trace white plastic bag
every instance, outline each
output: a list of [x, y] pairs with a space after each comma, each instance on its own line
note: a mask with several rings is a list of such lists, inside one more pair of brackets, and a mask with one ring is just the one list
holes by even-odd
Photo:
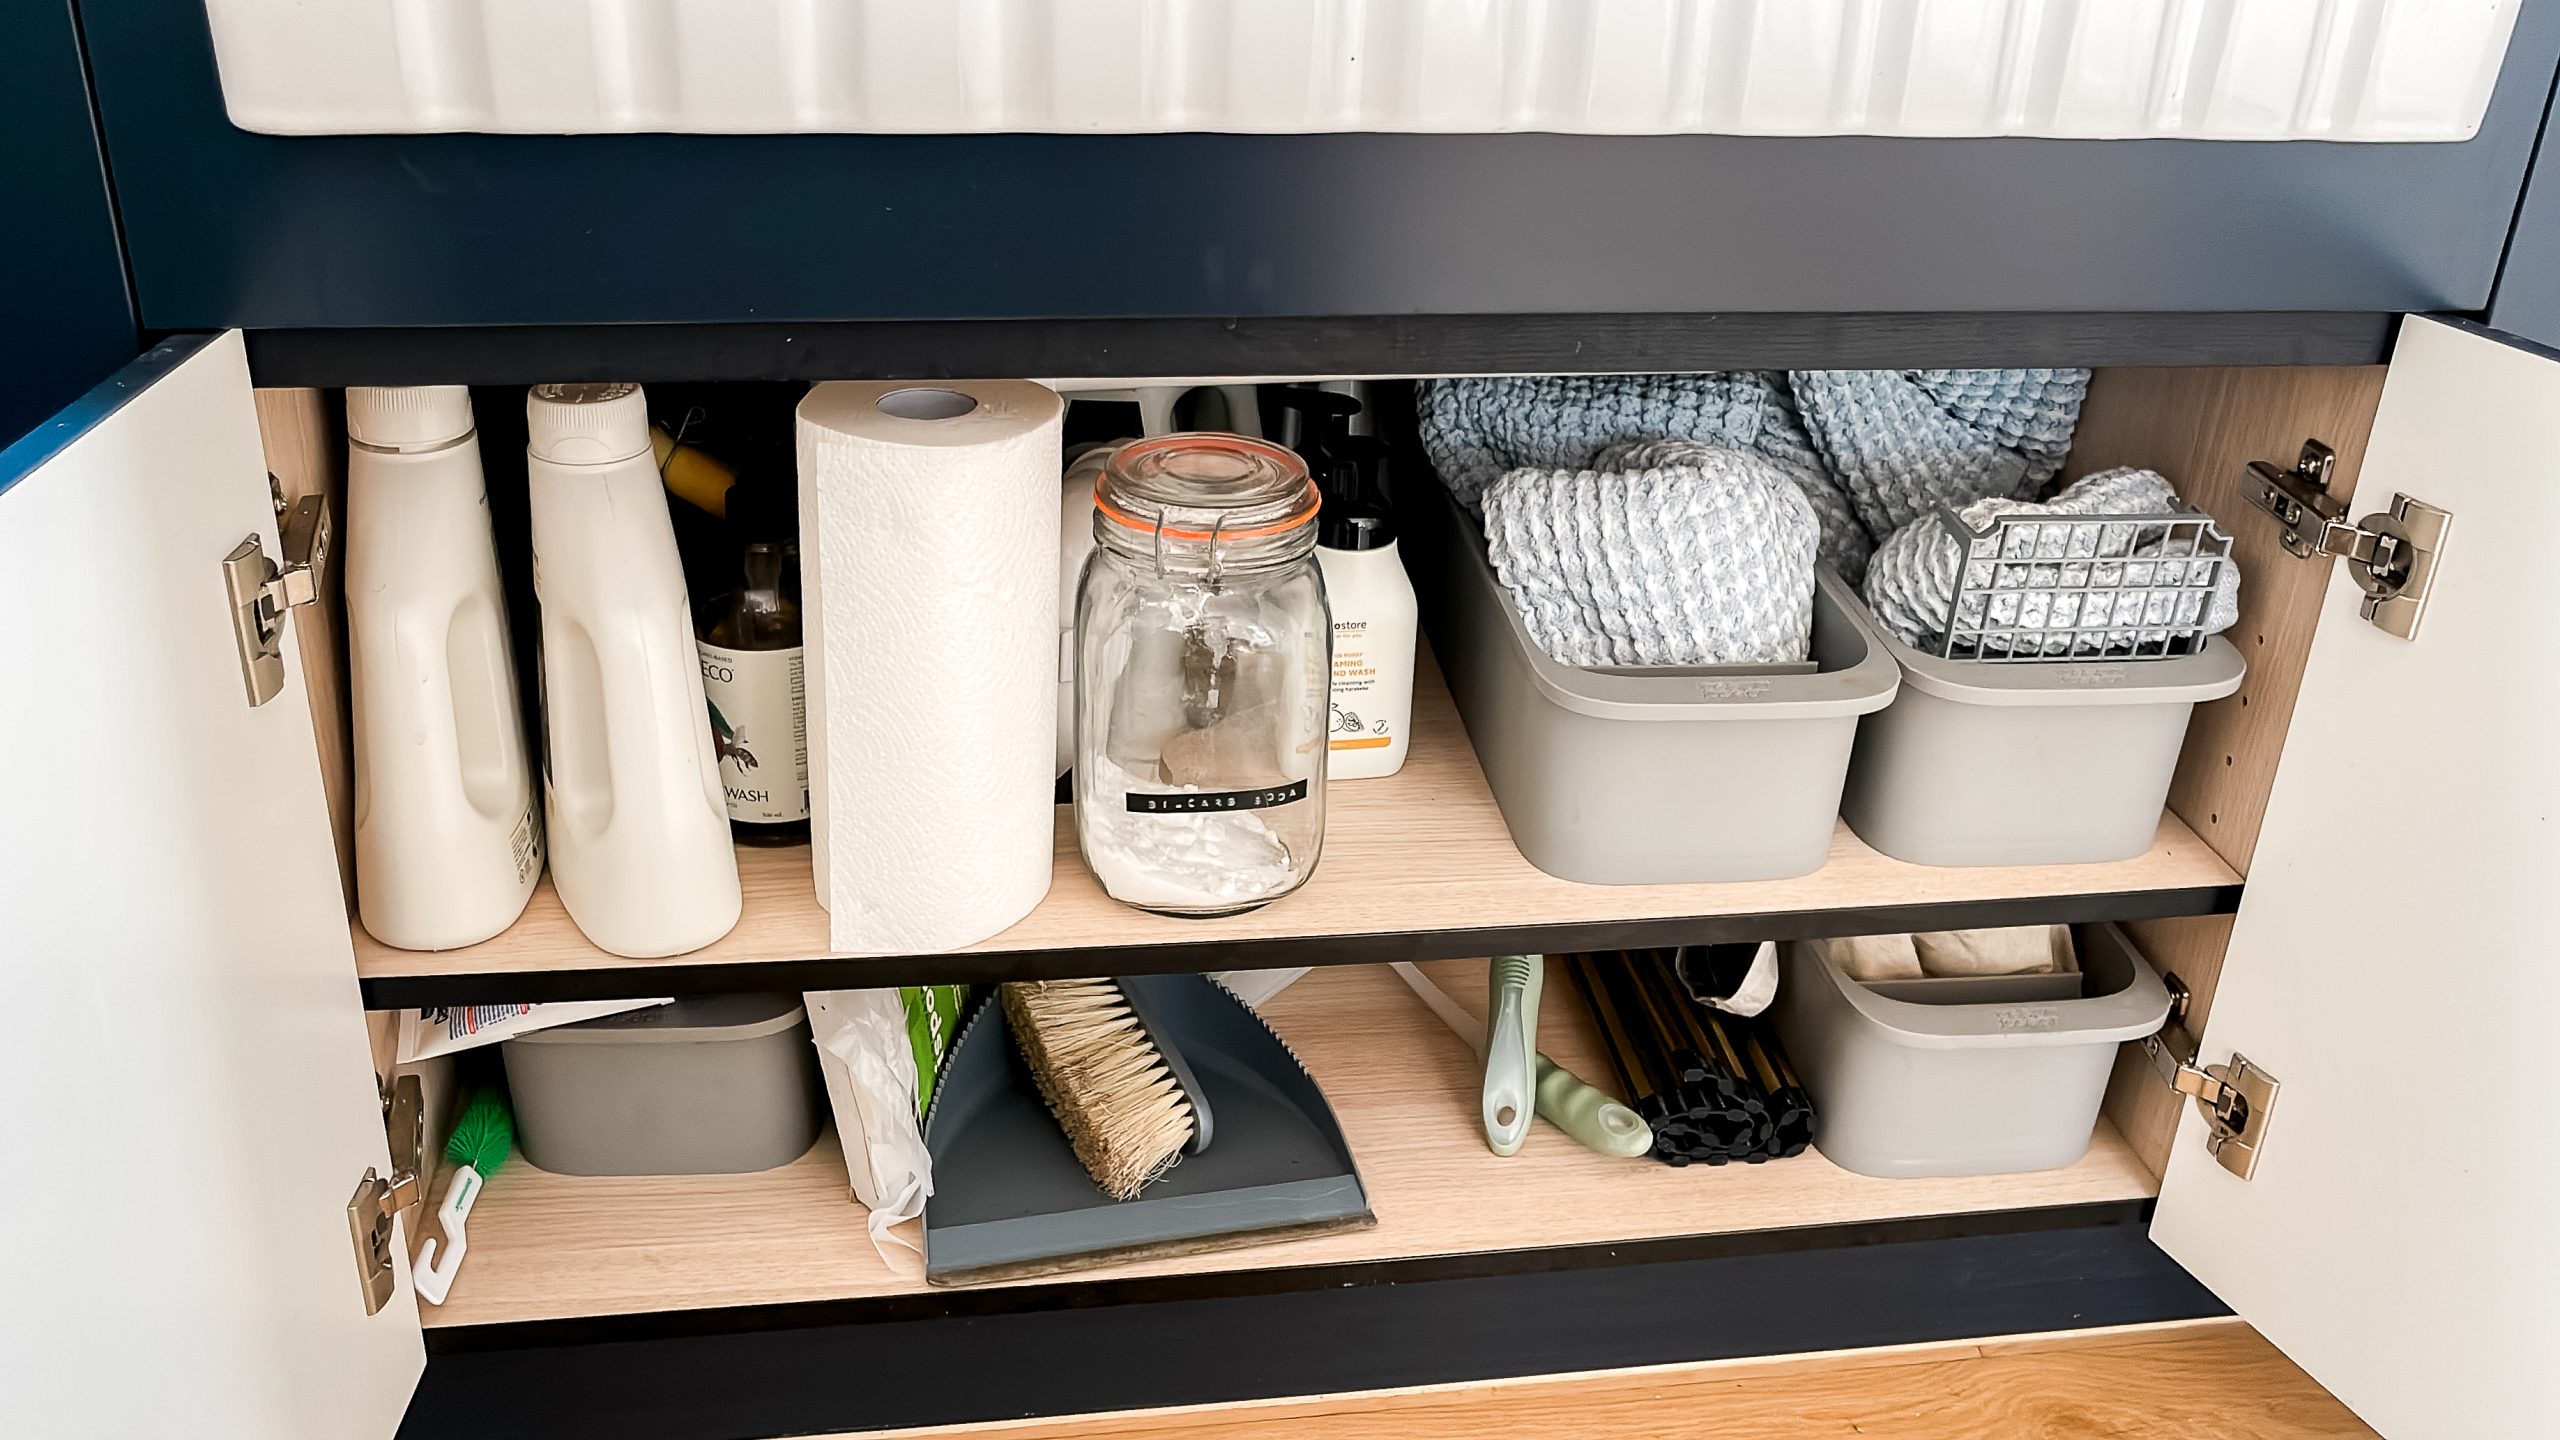
[[1777, 944], [1765, 941], [1759, 943], [1739, 977], [1733, 974], [1729, 962], [1721, 963], [1712, 953], [1723, 946], [1683, 946], [1675, 953], [1675, 972], [1689, 996], [1705, 1006], [1745, 1018], [1762, 1014], [1774, 1000], [1778, 983]]
[[1312, 967], [1291, 967], [1276, 969], [1212, 972], [1207, 977], [1222, 985], [1239, 999], [1257, 1009], [1309, 973]]
[[430, 1008], [401, 1011], [395, 1061], [408, 1063], [482, 1046], [544, 1029], [671, 1002], [671, 998]]
[[854, 1195], [869, 1209], [868, 1231], [884, 1262], [894, 1265], [889, 1246], [919, 1249], [893, 1228], [920, 1215], [932, 1190], [930, 1159], [921, 1132], [917, 1057], [899, 989], [883, 988], [803, 993]]

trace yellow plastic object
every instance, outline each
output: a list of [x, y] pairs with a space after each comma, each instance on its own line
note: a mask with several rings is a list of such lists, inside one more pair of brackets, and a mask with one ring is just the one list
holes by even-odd
[[725, 518], [725, 496], [737, 477], [730, 467], [698, 448], [680, 444], [662, 427], [652, 426], [650, 436], [655, 463], [669, 492], [711, 515]]

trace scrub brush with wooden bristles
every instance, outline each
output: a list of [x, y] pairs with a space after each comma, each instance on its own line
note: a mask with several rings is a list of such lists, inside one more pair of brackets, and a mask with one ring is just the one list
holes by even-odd
[[1006, 1020], [1045, 1102], [1062, 1127], [1080, 1164], [1105, 1193], [1117, 1200], [1132, 1199], [1188, 1153], [1205, 1151], [1212, 1131], [1210, 1111], [1189, 1066], [1160, 1025], [1151, 1023], [1142, 985], [1098, 978], [1005, 983], [999, 990]]

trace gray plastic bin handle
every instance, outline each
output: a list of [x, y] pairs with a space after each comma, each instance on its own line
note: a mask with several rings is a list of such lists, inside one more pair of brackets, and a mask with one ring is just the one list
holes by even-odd
[[2158, 1031], [2171, 1007], [2167, 990], [2146, 960], [2127, 945], [2122, 954], [2133, 970], [2131, 982], [2113, 994], [2068, 1000], [1982, 1005], [1930, 1005], [1897, 1000], [1880, 995], [1844, 975], [1823, 944], [1815, 971], [1872, 1025], [1888, 1033], [1892, 1042], [1920, 1049], [2032, 1048], [2136, 1040]]

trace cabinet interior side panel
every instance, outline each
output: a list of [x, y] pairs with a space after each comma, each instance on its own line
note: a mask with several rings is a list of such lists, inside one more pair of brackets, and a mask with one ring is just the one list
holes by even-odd
[[2384, 368], [2378, 367], [2132, 368], [2101, 371], [2094, 377], [2066, 472], [2068, 479], [2118, 466], [2140, 466], [2162, 472], [2188, 501], [2214, 516], [2234, 540], [2233, 555], [2242, 573], [2239, 623], [2226, 634], [2247, 660], [2247, 678], [2237, 695], [2197, 708], [2170, 794], [2170, 807], [2235, 869], [2246, 875], [2333, 561], [2296, 559], [2283, 550], [2275, 520], [2249, 504], [2245, 468], [2252, 459], [2291, 465], [2307, 438], [2324, 440], [2338, 455], [2333, 489], [2351, 497], [2380, 395]]
[[[2187, 1099], [2166, 1086], [2139, 1045], [2121, 1046], [2103, 1104], [2104, 1113], [2113, 1121], [2136, 1158], [2157, 1177], [2163, 1173]], [[2124, 928], [2142, 954], [2164, 974], [2176, 976], [2190, 990], [2189, 1035], [2197, 1032], [2211, 1006], [2232, 927], [2232, 916], [2202, 916], [2125, 923]]]
[[[299, 610], [292, 622], [319, 751], [344, 895], [352, 916], [354, 900], [352, 753], [343, 590], [338, 549], [333, 545], [320, 568], [317, 603]], [[344, 535], [345, 448], [338, 404], [329, 392], [306, 388], [256, 390], [255, 401], [267, 467], [280, 497], [287, 502], [315, 493], [326, 497], [333, 537]]]
[[[2321, 439], [2338, 455], [2332, 488], [2351, 498], [2383, 384], [2383, 366], [2271, 368], [2126, 368], [2101, 371], [2094, 377], [2066, 474], [2072, 478], [2121, 465], [2156, 469], [2231, 534], [2242, 577], [2239, 623], [2226, 634], [2248, 662], [2247, 677], [2237, 694], [2196, 709], [2169, 797], [2171, 808], [2244, 877], [2250, 864], [2333, 561], [2298, 559], [2283, 551], [2274, 519], [2250, 505], [2245, 468], [2252, 459], [2293, 464], [2305, 439]], [[2127, 927], [2145, 956], [2189, 989], [2188, 1034], [2203, 1031], [2231, 928], [2229, 916], [2135, 922]], [[2165, 1167], [2185, 1101], [2162, 1083], [2139, 1048], [2127, 1045], [2120, 1054], [2104, 1107], [2136, 1156], [2157, 1174]]]

